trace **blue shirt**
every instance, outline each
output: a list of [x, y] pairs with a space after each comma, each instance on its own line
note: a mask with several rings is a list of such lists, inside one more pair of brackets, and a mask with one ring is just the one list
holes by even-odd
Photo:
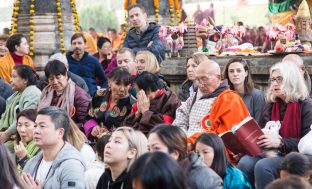
[[67, 53], [67, 58], [69, 66], [69, 71], [74, 73], [74, 74], [78, 75], [83, 78], [87, 85], [89, 89], [89, 94], [91, 95], [95, 94], [95, 93], [97, 89], [97, 85], [96, 81], [98, 80], [98, 85], [102, 88], [107, 88], [108, 86], [107, 78], [102, 67], [97, 59], [89, 54], [89, 53], [85, 52], [81, 60], [75, 60], [72, 56], [72, 52]]

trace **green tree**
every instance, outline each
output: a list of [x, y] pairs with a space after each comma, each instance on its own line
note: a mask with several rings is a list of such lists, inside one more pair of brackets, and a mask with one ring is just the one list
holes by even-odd
[[94, 5], [89, 5], [81, 8], [78, 12], [79, 16], [79, 20], [80, 24], [84, 30], [88, 30], [91, 27], [95, 28], [96, 30], [100, 32], [104, 32], [109, 28], [113, 28], [118, 29], [118, 20], [114, 12], [110, 10], [109, 10], [104, 6], [101, 4], [92, 4]]

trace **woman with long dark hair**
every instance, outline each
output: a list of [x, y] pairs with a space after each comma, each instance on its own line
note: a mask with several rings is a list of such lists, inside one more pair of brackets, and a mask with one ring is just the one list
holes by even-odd
[[24, 188], [21, 183], [20, 179], [16, 171], [16, 168], [13, 162], [11, 155], [3, 144], [0, 141], [0, 182], [1, 188], [8, 189], [22, 189]]
[[250, 114], [256, 121], [260, 121], [260, 116], [265, 104], [265, 101], [264, 96], [261, 90], [255, 88], [254, 85], [253, 81], [251, 77], [251, 71], [245, 59], [239, 58], [234, 58], [229, 60], [224, 69], [224, 79], [227, 79], [231, 90], [233, 90], [237, 92], [242, 98]]
[[184, 131], [178, 127], [173, 126], [165, 124], [162, 124], [152, 129], [149, 134], [148, 141], [149, 148], [152, 152], [156, 151], [160, 151], [168, 154], [175, 159], [182, 168], [188, 187], [195, 189], [216, 189], [223, 188], [222, 179], [211, 169], [204, 164], [201, 159], [197, 154], [193, 153], [188, 154], [187, 149], [187, 137]]
[[129, 172], [129, 177], [130, 181], [129, 184], [131, 184], [133, 189], [187, 189], [184, 176], [181, 168], [173, 158], [166, 154], [162, 152], [154, 152], [152, 153], [148, 153], [144, 154], [135, 161], [131, 168]]
[[223, 183], [224, 189], [251, 189], [251, 186], [246, 177], [240, 170], [236, 168], [230, 163], [226, 154], [226, 150], [223, 142], [221, 138], [217, 135], [213, 133], [206, 133], [208, 134], [203, 134], [197, 139], [195, 144], [196, 148], [196, 152], [202, 157], [206, 165], [212, 169], [223, 179]]

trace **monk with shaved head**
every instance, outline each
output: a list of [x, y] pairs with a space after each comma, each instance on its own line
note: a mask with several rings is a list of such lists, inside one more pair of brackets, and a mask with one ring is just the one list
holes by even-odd
[[304, 78], [305, 82], [309, 92], [311, 98], [312, 94], [311, 87], [311, 79], [308, 72], [305, 68], [305, 66], [303, 60], [299, 55], [295, 54], [288, 54], [290, 55], [286, 55], [283, 59], [282, 62], [290, 62], [295, 64], [298, 68], [300, 72]]
[[[222, 81], [221, 78], [221, 71], [220, 66], [215, 62], [210, 60], [200, 63], [196, 70], [196, 77], [195, 81], [197, 82], [198, 90], [183, 103], [176, 111], [176, 118], [173, 123], [173, 125], [180, 127], [187, 133], [188, 137], [193, 136], [199, 136], [199, 133], [206, 132], [212, 132], [218, 134], [222, 133], [231, 129], [233, 125], [237, 124], [249, 115], [249, 112], [241, 98], [236, 92], [229, 89], [229, 86], [226, 80]], [[190, 140], [191, 143], [195, 141]]]

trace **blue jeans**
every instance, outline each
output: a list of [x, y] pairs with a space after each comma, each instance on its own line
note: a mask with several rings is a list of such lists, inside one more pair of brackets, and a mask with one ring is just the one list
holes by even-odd
[[237, 167], [246, 174], [251, 184], [255, 183], [257, 189], [263, 189], [271, 182], [278, 178], [279, 174], [277, 170], [283, 158], [283, 157], [280, 156], [268, 158], [263, 158], [258, 156], [254, 157], [253, 157], [246, 155], [244, 156], [243, 156], [239, 162]]

